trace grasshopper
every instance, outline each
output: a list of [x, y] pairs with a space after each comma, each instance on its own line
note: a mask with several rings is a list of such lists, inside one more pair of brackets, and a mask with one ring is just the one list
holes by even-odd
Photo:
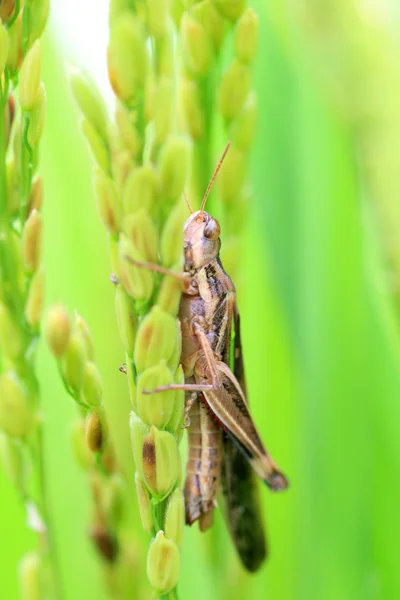
[[158, 265], [129, 260], [136, 265], [179, 278], [184, 283], [179, 313], [182, 332], [182, 352], [181, 361], [185, 376], [185, 383], [160, 387], [145, 393], [154, 393], [172, 389], [186, 391], [185, 424], [188, 429], [188, 441], [189, 455], [185, 485], [186, 521], [189, 525], [199, 519], [200, 530], [210, 527], [217, 496], [222, 483], [230, 532], [242, 561], [250, 571], [256, 570], [266, 556], [266, 545], [257, 500], [253, 471], [274, 491], [286, 489], [288, 482], [268, 453], [261, 439], [249, 410], [245, 394], [245, 385], [240, 334], [240, 318], [236, 303], [235, 287], [222, 266], [219, 256], [221, 243], [219, 222], [204, 210], [207, 198], [230, 145], [228, 144], [209, 183], [199, 211], [194, 212], [186, 198], [191, 215], [184, 225], [184, 273], [175, 273]]

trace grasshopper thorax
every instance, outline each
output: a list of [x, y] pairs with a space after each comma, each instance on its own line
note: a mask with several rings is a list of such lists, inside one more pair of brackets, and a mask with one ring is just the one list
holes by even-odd
[[209, 214], [204, 211], [197, 211], [190, 216], [186, 222], [184, 228], [184, 245], [185, 271], [190, 273], [199, 269], [212, 261], [218, 256], [221, 244], [220, 239], [220, 227], [218, 221]]

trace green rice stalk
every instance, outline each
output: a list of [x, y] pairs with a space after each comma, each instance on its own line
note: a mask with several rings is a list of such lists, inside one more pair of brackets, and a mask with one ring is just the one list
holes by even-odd
[[61, 305], [53, 305], [46, 316], [45, 331], [47, 343], [58, 364], [59, 372], [66, 390], [76, 403], [79, 415], [71, 427], [71, 444], [77, 462], [87, 475], [92, 497], [92, 514], [88, 532], [102, 562], [105, 578], [111, 597], [117, 599], [129, 599], [138, 593], [136, 579], [130, 575], [137, 566], [130, 558], [135, 555], [136, 546], [135, 541], [127, 530], [126, 524], [131, 503], [128, 496], [126, 481], [117, 463], [113, 443], [109, 433], [106, 411], [103, 401], [103, 388], [101, 376], [96, 366], [94, 345], [90, 330], [85, 320], [77, 313], [73, 324], [67, 310]]
[[44, 299], [44, 274], [41, 262], [43, 220], [41, 210], [43, 193], [41, 177], [38, 171], [38, 151], [44, 123], [46, 102], [45, 89], [41, 79], [41, 55], [40, 38], [47, 20], [49, 5], [47, 0], [26, 0], [23, 6], [20, 2], [2, 2], [0, 9], [0, 399], [1, 461], [18, 491], [26, 510], [28, 526], [36, 532], [38, 537], [37, 547], [23, 559], [20, 569], [21, 591], [26, 599], [41, 597], [61, 598], [54, 545], [52, 543], [48, 510], [43, 451], [43, 428], [40, 403], [40, 391], [35, 368], [36, 348], [41, 335], [40, 325]]
[[[184, 519], [180, 472], [181, 466], [178, 447], [183, 431], [184, 396], [182, 392], [144, 394], [159, 386], [184, 381], [180, 365], [181, 335], [177, 314], [181, 292], [180, 281], [142, 267], [136, 263], [156, 263], [180, 273], [183, 267], [183, 224], [186, 212], [182, 197], [189, 171], [191, 146], [188, 136], [178, 134], [176, 108], [176, 59], [174, 51], [174, 26], [168, 2], [149, 0], [133, 8], [130, 2], [110, 2], [110, 38], [108, 52], [108, 73], [116, 98], [115, 122], [109, 119], [98, 91], [87, 77], [76, 73], [72, 75], [72, 89], [84, 117], [83, 128], [95, 159], [94, 186], [99, 213], [108, 233], [115, 291], [115, 305], [120, 335], [125, 351], [125, 363], [132, 409], [130, 424], [140, 512], [144, 528], [153, 538], [148, 555], [147, 573], [155, 595], [171, 594], [176, 597]], [[169, 525], [166, 533], [166, 514]]]

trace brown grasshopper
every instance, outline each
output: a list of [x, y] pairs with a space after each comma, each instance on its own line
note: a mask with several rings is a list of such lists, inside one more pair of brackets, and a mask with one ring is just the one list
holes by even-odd
[[256, 570], [267, 554], [252, 470], [274, 491], [286, 489], [288, 482], [268, 453], [261, 439], [249, 410], [246, 398], [240, 335], [240, 321], [234, 285], [222, 266], [219, 256], [220, 246], [220, 227], [217, 220], [204, 211], [206, 201], [218, 171], [229, 148], [228, 144], [208, 186], [199, 211], [194, 213], [188, 201], [191, 214], [184, 227], [184, 274], [177, 274], [157, 265], [132, 261], [136, 265], [179, 278], [184, 282], [179, 314], [182, 331], [182, 352], [181, 361], [185, 376], [185, 385], [174, 384], [146, 392], [153, 393], [173, 389], [186, 391], [185, 424], [188, 428], [189, 456], [185, 486], [186, 520], [189, 525], [198, 519], [201, 530], [210, 527], [222, 477], [223, 488], [230, 531], [244, 565], [251, 571]]

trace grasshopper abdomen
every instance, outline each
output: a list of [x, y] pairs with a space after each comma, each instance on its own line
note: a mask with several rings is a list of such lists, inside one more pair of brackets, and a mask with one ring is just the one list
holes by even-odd
[[185, 490], [186, 522], [191, 525], [194, 521], [199, 520], [200, 530], [206, 530], [212, 523], [212, 516], [220, 486], [221, 472], [223, 456], [221, 428], [213, 417], [205, 403], [197, 399], [191, 408], [190, 417], [190, 426], [188, 430], [188, 458], [186, 470]]

